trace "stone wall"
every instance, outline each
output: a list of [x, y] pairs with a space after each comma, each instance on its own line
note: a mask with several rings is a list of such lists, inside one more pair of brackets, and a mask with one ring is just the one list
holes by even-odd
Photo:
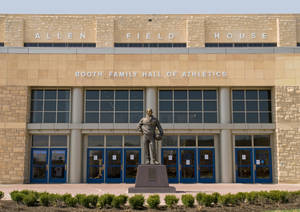
[[27, 87], [11, 86], [6, 87], [2, 86], [0, 88], [0, 156], [0, 183], [22, 183], [28, 181], [29, 171], [28, 160], [29, 162], [29, 150], [27, 140], [27, 134], [26, 127], [28, 104], [27, 97], [28, 99], [28, 91]]
[[279, 87], [275, 87], [276, 127], [276, 134], [274, 155], [275, 161], [278, 166], [277, 168], [278, 172], [278, 183], [300, 183], [300, 128], [300, 86], [281, 86]]

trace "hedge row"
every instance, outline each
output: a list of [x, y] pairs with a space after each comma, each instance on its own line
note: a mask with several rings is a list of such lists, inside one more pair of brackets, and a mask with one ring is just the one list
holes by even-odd
[[[105, 194], [100, 196], [96, 195], [92, 195], [78, 194], [74, 197], [70, 194], [58, 195], [60, 194], [53, 194], [45, 192], [38, 192], [26, 190], [14, 191], [10, 193], [12, 200], [28, 206], [36, 206], [43, 205], [41, 206], [74, 207], [81, 206], [87, 208], [124, 208], [124, 207], [128, 200], [130, 207], [134, 209], [140, 209], [144, 208], [145, 200], [144, 196], [140, 194], [134, 195], [128, 199], [128, 195], [121, 195], [117, 196], [112, 194]], [[252, 204], [256, 205], [280, 203], [287, 203], [294, 202], [298, 199], [300, 199], [300, 191], [291, 192], [274, 190], [273, 191], [247, 192], [240, 192], [236, 194], [228, 194], [222, 195], [216, 192], [211, 194], [201, 193], [198, 193], [195, 198], [192, 194], [185, 194], [181, 196], [181, 200], [184, 206], [189, 207], [194, 207], [195, 199], [199, 205], [207, 207], [224, 206], [236, 206], [242, 204]], [[150, 208], [158, 208], [160, 204], [160, 196], [156, 194], [148, 196], [147, 203]], [[167, 207], [174, 208], [177, 206], [179, 199], [174, 195], [166, 195], [164, 199]], [[0, 200], [3, 196], [3, 192], [0, 192]]]
[[4, 192], [0, 191], [0, 201], [4, 196]]

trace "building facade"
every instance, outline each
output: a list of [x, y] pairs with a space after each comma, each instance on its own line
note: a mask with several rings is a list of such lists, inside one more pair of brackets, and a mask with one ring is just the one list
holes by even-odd
[[159, 161], [167, 166], [169, 183], [300, 183], [300, 14], [242, 15], [11, 15], [2, 14], [0, 21], [0, 183], [135, 183], [136, 167], [144, 160], [142, 139], [136, 128], [138, 120], [145, 115], [146, 108], [151, 108], [159, 119], [165, 132], [163, 140], [157, 143], [157, 153]]

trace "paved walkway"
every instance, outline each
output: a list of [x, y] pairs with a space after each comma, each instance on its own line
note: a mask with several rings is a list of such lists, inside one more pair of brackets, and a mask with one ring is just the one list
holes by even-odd
[[[0, 191], [4, 191], [5, 195], [4, 199], [8, 200], [10, 197], [9, 193], [14, 190], [21, 190], [25, 189], [38, 191], [41, 192], [46, 191], [50, 193], [57, 193], [61, 194], [68, 193], [75, 195], [79, 193], [90, 194], [94, 194], [101, 195], [106, 193], [117, 194], [128, 194], [128, 187], [134, 186], [134, 184], [0, 184]], [[291, 191], [300, 190], [300, 184], [170, 184], [170, 186], [175, 186], [177, 191], [176, 195], [179, 196], [183, 193], [190, 193], [194, 195], [199, 192], [203, 192], [208, 193], [218, 192], [222, 194], [242, 192], [259, 191], [263, 190], [267, 191], [272, 190], [282, 190]], [[160, 194], [162, 199], [166, 194]], [[150, 194], [144, 194], [146, 197]]]

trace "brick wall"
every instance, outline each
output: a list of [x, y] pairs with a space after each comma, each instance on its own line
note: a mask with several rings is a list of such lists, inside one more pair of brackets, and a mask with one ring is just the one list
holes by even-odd
[[0, 183], [22, 183], [28, 181], [29, 173], [28, 160], [29, 162], [29, 150], [27, 141], [26, 122], [27, 118], [28, 100], [27, 102], [28, 95], [28, 91], [27, 87], [9, 86], [5, 87], [1, 86], [0, 89], [0, 158]]
[[276, 136], [274, 157], [277, 164], [278, 176], [278, 183], [300, 183], [300, 128], [300, 86], [281, 86], [279, 87], [275, 87], [276, 127]]

